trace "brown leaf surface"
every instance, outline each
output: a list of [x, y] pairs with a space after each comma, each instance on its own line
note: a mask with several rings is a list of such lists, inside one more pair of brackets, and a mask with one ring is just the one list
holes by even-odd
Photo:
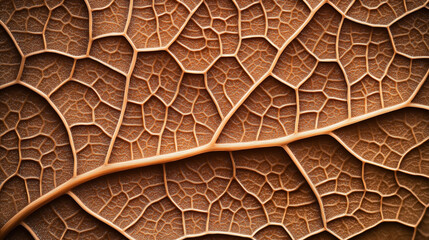
[[0, 167], [0, 203], [3, 207], [0, 213], [0, 224], [4, 225], [8, 220], [30, 203], [69, 180], [73, 176], [74, 162], [72, 151], [69, 141], [68, 133], [57, 114], [47, 102], [41, 97], [22, 86], [13, 86], [2, 90], [0, 97], [0, 137], [1, 144], [0, 152], [1, 156]]
[[22, 1], [0, 0], [0, 239], [340, 239], [425, 239], [429, 238], [429, 36], [428, 1], [310, 0], [151, 0], [112, 0]]
[[[374, 165], [371, 161], [366, 162], [361, 161], [350, 153], [338, 142], [327, 136], [319, 136], [291, 143], [288, 147], [290, 152], [299, 163], [320, 197], [326, 220], [328, 230], [341, 238], [348, 238], [375, 226], [384, 221], [395, 221], [411, 227], [417, 227], [429, 203], [429, 191], [428, 178], [388, 169]], [[400, 144], [392, 146], [393, 150], [399, 150]], [[361, 124], [356, 124], [356, 126], [366, 128]], [[351, 138], [355, 135], [351, 133]], [[381, 234], [376, 230], [371, 230]]]

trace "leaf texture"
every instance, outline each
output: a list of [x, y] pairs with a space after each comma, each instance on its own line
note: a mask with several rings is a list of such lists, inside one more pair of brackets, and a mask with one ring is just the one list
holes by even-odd
[[151, 0], [112, 0], [22, 1], [0, 0], [0, 163], [0, 239], [428, 239], [429, 235], [429, 6], [427, 1], [311, 0]]

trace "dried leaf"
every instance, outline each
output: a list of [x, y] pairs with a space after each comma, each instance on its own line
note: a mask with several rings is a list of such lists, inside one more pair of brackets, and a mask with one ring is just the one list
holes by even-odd
[[0, 239], [367, 239], [429, 239], [429, 33], [429, 1], [275, 0], [170, 0], [136, 1], [114, 0], [20, 1], [0, 0], [0, 206]]

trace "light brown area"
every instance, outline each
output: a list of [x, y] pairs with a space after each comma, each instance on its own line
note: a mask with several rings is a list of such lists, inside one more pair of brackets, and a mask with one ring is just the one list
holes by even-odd
[[429, 237], [429, 82], [429, 10], [427, 1], [317, 0], [102, 0], [46, 0], [22, 1], [0, 0], [0, 239], [263, 239], [425, 239]]

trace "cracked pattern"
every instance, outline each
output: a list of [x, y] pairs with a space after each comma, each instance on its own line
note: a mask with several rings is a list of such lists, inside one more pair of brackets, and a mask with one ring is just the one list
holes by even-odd
[[[316, 198], [301, 174], [286, 153], [280, 148], [228, 152], [208, 153], [188, 159], [184, 162], [174, 162], [163, 165], [130, 170], [125, 174], [112, 174], [84, 184], [73, 190], [83, 205], [99, 216], [109, 221], [133, 238], [142, 239], [174, 239], [179, 237], [220, 231], [250, 237], [254, 235], [258, 239], [265, 239], [274, 236], [301, 238], [319, 230], [323, 227]], [[100, 194], [89, 194], [95, 191]], [[270, 223], [279, 225], [266, 225]]]
[[127, 30], [127, 34], [138, 49], [145, 49], [165, 47], [171, 43], [179, 34], [183, 27], [196, 10], [197, 6], [201, 4], [201, 1], [195, 0], [186, 0], [181, 2], [170, 0], [160, 0], [148, 1], [141, 0], [137, 1], [133, 1], [132, 15], [127, 18], [129, 22], [129, 26]]
[[429, 239], [429, 181], [429, 82], [429, 6], [427, 0], [179, 0], [66, 0], [42, 0], [22, 1], [0, 0], [0, 206], [11, 206], [0, 208], [0, 239], [62, 239], [293, 239]]
[[418, 57], [429, 57], [429, 28], [426, 23], [427, 17], [429, 13], [429, 9], [422, 9], [409, 16], [405, 17], [399, 21], [394, 24], [391, 29], [394, 43], [398, 52], [409, 56]]
[[107, 225], [97, 220], [82, 209], [68, 196], [62, 196], [54, 202], [47, 205], [41, 208], [24, 221], [39, 239], [126, 239], [124, 236], [113, 230]]
[[[332, 6], [327, 4], [317, 11], [315, 15], [308, 24], [303, 30], [297, 38], [307, 49], [316, 55], [318, 59], [323, 60], [336, 60], [336, 45], [337, 33], [341, 23], [342, 19], [341, 14], [336, 11]], [[307, 70], [306, 72], [312, 72]]]
[[[320, 136], [295, 142], [289, 145], [290, 151], [300, 164], [320, 197], [322, 207], [324, 211], [328, 230], [342, 239], [351, 237], [386, 220], [399, 222], [407, 226], [400, 225], [400, 227], [417, 226], [429, 203], [429, 191], [427, 178], [404, 173], [400, 171], [394, 171], [360, 161], [332, 138], [327, 136]], [[370, 235], [379, 234], [392, 234], [391, 230], [383, 230], [390, 227], [380, 223], [377, 228], [365, 233]], [[408, 231], [396, 230], [404, 234]], [[412, 227], [408, 232], [413, 233]]]
[[24, 87], [18, 86], [13, 86], [3, 90], [0, 96], [0, 139], [1, 143], [0, 152], [0, 204], [7, 207], [3, 207], [0, 213], [0, 224], [4, 224], [14, 215], [27, 205], [68, 180], [73, 176], [74, 162], [67, 132], [58, 115], [44, 99]]
[[220, 136], [218, 141], [221, 143], [236, 142], [251, 141], [269, 139], [275, 137], [281, 137], [294, 132], [294, 127], [296, 108], [295, 93], [292, 89], [271, 77], [263, 82], [249, 97], [237, 111], [227, 124]]
[[410, 171], [410, 173], [415, 174], [419, 173], [429, 177], [429, 171], [426, 169], [427, 165], [427, 158], [426, 153], [429, 127], [429, 116], [427, 111], [418, 109], [406, 109], [395, 112], [394, 114], [389, 114], [357, 124], [340, 129], [333, 133], [352, 151], [362, 159], [394, 169], [401, 169]]
[[0, 85], [6, 84], [9, 81], [14, 81], [18, 77], [21, 60], [21, 57], [14, 43], [4, 28], [0, 26]]
[[92, 27], [92, 33], [94, 37], [115, 33], [123, 33], [125, 30], [125, 26], [128, 18], [128, 14], [130, 3], [129, 1], [123, 0], [110, 1], [106, 2], [94, 0], [89, 0], [88, 2], [92, 10], [91, 12], [93, 24]]

